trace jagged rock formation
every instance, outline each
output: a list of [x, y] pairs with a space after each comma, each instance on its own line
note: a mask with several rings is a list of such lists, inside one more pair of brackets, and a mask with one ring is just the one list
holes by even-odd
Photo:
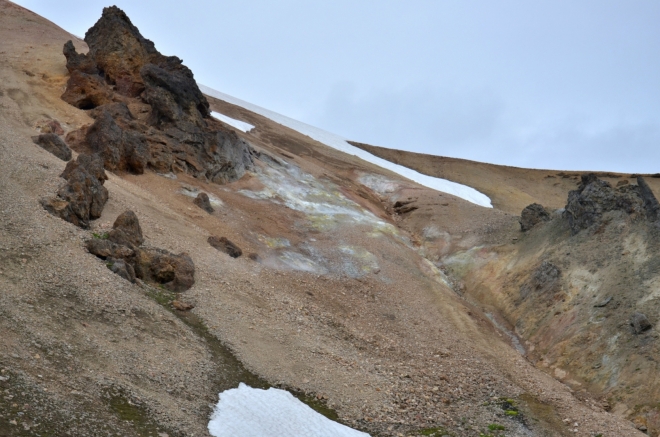
[[108, 268], [128, 281], [133, 282], [138, 278], [146, 282], [158, 284], [172, 291], [181, 292], [190, 288], [194, 283], [195, 268], [192, 259], [185, 253], [176, 255], [162, 249], [142, 247], [144, 240], [137, 216], [133, 211], [126, 211], [117, 218], [113, 225], [113, 229], [107, 235], [87, 241], [86, 245], [89, 252], [107, 261]]
[[522, 231], [525, 232], [531, 229], [535, 226], [540, 223], [545, 222], [550, 220], [550, 215], [543, 206], [537, 203], [529, 205], [523, 209], [519, 223], [520, 223]]
[[211, 205], [209, 197], [206, 193], [201, 192], [197, 196], [194, 201], [195, 205], [209, 213], [213, 213], [215, 211], [214, 210]]
[[635, 217], [646, 216], [653, 221], [657, 220], [660, 207], [649, 187], [641, 177], [637, 177], [638, 185], [624, 185], [618, 188], [614, 188], [607, 182], [599, 179], [593, 174], [582, 175], [581, 183], [578, 189], [570, 192], [564, 214], [574, 234], [599, 222], [604, 214], [611, 211], [622, 211]]
[[89, 113], [97, 120], [92, 126], [70, 136], [76, 150], [99, 153], [103, 157], [105, 168], [114, 171], [125, 171], [140, 174], [148, 167], [160, 172], [185, 172], [216, 183], [227, 183], [238, 179], [253, 165], [249, 145], [210, 116], [208, 102], [197, 86], [192, 73], [178, 57], [161, 55], [151, 41], [143, 37], [123, 11], [114, 6], [104, 9], [101, 19], [86, 33], [85, 40], [89, 47], [89, 54], [79, 54], [70, 41], [65, 44], [63, 52], [67, 60], [67, 68], [71, 74], [62, 98], [69, 103], [81, 109], [97, 109]]
[[220, 251], [225, 253], [230, 256], [234, 258], [239, 258], [242, 254], [242, 250], [235, 244], [229, 240], [225, 237], [210, 236], [207, 241], [211, 246]]
[[76, 161], [69, 161], [61, 177], [68, 181], [58, 191], [56, 197], [49, 199], [41, 199], [42, 206], [49, 212], [77, 226], [84, 228], [89, 228], [89, 221], [100, 217], [104, 206], [108, 199], [108, 190], [102, 185], [107, 179], [101, 159], [96, 155], [79, 155]]
[[69, 161], [72, 157], [72, 153], [70, 149], [62, 139], [56, 133], [47, 133], [32, 137], [33, 142], [42, 148], [64, 161]]

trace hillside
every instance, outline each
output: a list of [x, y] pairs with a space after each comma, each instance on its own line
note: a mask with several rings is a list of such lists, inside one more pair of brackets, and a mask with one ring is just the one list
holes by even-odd
[[[94, 435], [179, 436], [209, 435], [208, 422], [221, 392], [239, 384], [286, 389], [329, 417], [375, 436], [449, 435], [564, 436], [574, 435], [639, 436], [633, 414], [604, 404], [601, 391], [578, 390], [550, 376], [534, 355], [522, 356], [504, 327], [513, 316], [501, 300], [486, 308], [478, 293], [492, 268], [535, 249], [533, 244], [566, 232], [557, 220], [522, 238], [518, 223], [519, 211], [533, 199], [551, 207], [562, 206], [576, 180], [535, 171], [461, 162], [441, 176], [485, 192], [493, 201], [494, 209], [481, 207], [457, 197], [426, 188], [378, 166], [334, 149], [245, 108], [202, 95], [186, 65], [159, 53], [118, 10], [107, 8], [83, 42], [47, 20], [6, 0], [0, 0], [0, 290], [0, 436]], [[33, 137], [49, 131], [72, 148], [72, 160], [62, 159], [34, 143]], [[255, 126], [248, 132], [237, 131], [210, 116], [212, 110]], [[110, 53], [107, 35], [119, 27], [126, 30], [119, 50]], [[486, 262], [451, 270], [466, 253], [486, 256]], [[520, 275], [537, 260], [531, 256], [521, 261]], [[532, 343], [538, 340], [522, 329], [521, 334]]]

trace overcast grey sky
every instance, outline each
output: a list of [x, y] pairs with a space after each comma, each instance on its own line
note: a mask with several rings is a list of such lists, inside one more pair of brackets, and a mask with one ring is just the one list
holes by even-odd
[[[180, 56], [193, 71], [199, 83], [357, 141], [394, 148], [526, 167], [660, 173], [660, 0], [537, 0], [455, 0], [335, 0], [331, 2], [242, 0], [213, 1], [115, 0], [114, 4], [124, 9], [144, 36], [152, 40], [163, 54]], [[100, 16], [102, 8], [114, 3], [92, 0], [19, 0], [15, 1], [47, 18], [80, 37]]]

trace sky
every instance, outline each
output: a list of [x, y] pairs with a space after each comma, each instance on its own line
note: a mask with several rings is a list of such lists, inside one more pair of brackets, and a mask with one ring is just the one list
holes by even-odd
[[79, 37], [99, 18], [103, 7], [115, 4], [125, 11], [144, 36], [152, 40], [162, 54], [180, 56], [201, 84], [359, 142], [405, 150], [522, 167], [650, 173], [660, 173], [660, 2], [656, 0], [517, 0], [335, 0], [331, 2], [292, 0], [159, 1], [35, 0], [14, 1], [47, 18]]

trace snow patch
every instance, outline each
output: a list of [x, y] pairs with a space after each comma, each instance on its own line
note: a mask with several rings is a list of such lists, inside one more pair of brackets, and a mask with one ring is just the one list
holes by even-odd
[[421, 185], [462, 198], [475, 204], [485, 207], [492, 208], [490, 200], [486, 195], [470, 187], [440, 178], [431, 177], [375, 156], [363, 150], [348, 143], [345, 138], [263, 108], [220, 92], [200, 84], [198, 84], [201, 91], [205, 94], [244, 108], [268, 118], [278, 123], [310, 137], [315, 140], [335, 149], [355, 156], [381, 167], [392, 171]]
[[209, 433], [215, 437], [253, 436], [266, 437], [369, 437], [367, 433], [360, 432], [326, 418], [297, 399], [287, 391], [271, 388], [267, 390], [255, 389], [241, 383], [238, 388], [224, 391], [219, 396], [219, 401], [208, 425]]
[[213, 111], [210, 113], [213, 117], [241, 131], [246, 133], [252, 130], [255, 126], [243, 121], [237, 120], [220, 113]]

